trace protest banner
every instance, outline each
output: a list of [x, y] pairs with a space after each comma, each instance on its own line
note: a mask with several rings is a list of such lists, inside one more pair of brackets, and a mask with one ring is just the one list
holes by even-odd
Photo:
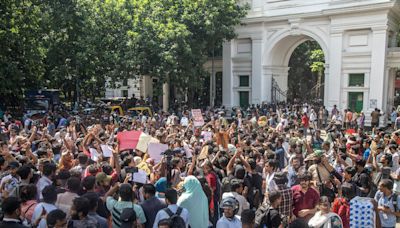
[[119, 142], [120, 146], [120, 151], [123, 151], [129, 149], [136, 149], [137, 143], [138, 145], [139, 138], [142, 133], [141, 131], [126, 131], [124, 132], [120, 132], [117, 134], [117, 138]]
[[204, 125], [204, 120], [200, 109], [193, 109], [191, 110], [192, 114], [193, 122], [195, 127], [200, 127]]
[[161, 160], [163, 155], [161, 154], [164, 152], [168, 149], [168, 145], [159, 143], [149, 143], [148, 148], [148, 150], [147, 150], [150, 157], [153, 158], [156, 163], [159, 163]]

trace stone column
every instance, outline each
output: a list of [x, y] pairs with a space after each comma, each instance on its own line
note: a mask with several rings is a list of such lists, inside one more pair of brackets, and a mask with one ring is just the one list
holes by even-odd
[[169, 108], [169, 86], [168, 82], [167, 82], [163, 84], [163, 111], [167, 112]]
[[224, 42], [223, 47], [223, 83], [222, 87], [223, 93], [223, 104], [226, 108], [230, 108], [234, 106], [233, 95], [233, 89], [232, 68], [232, 54], [233, 54], [231, 42]]
[[377, 108], [384, 110], [385, 107], [384, 102], [384, 92], [389, 88], [385, 88], [385, 82], [386, 72], [385, 65], [387, 45], [387, 30], [386, 26], [381, 26], [383, 27], [373, 28], [372, 43], [371, 64], [370, 85], [370, 94], [369, 92], [370, 99], [377, 99]]
[[330, 63], [329, 68], [329, 77], [325, 80], [328, 84], [329, 88], [328, 93], [328, 97], [327, 106], [331, 108], [335, 105], [340, 109], [344, 108], [341, 100], [342, 84], [341, 86], [342, 78], [342, 51], [343, 35], [341, 31], [339, 32], [334, 32], [330, 37], [330, 46], [329, 59]]
[[262, 101], [271, 102], [272, 100], [271, 91], [272, 93], [272, 81], [273, 73], [271, 67], [265, 67], [264, 70], [261, 85], [262, 83], [261, 89], [262, 87], [262, 91], [261, 93], [262, 97]]
[[262, 38], [260, 37], [255, 37], [257, 38], [252, 38], [252, 65], [251, 86], [251, 104], [260, 104], [262, 101], [262, 93], [261, 95], [262, 87]]
[[[377, 108], [384, 112], [386, 111], [386, 98], [384, 98], [386, 89], [388, 89], [385, 84], [386, 78], [386, 54], [388, 38], [387, 31], [387, 26], [382, 26], [378, 27], [372, 27], [372, 46], [371, 61], [370, 86], [369, 99], [377, 99]], [[386, 118], [380, 118], [380, 127], [386, 122]]]
[[325, 64], [325, 69], [324, 74], [325, 80], [321, 83], [324, 83], [324, 98], [323, 96], [324, 102], [324, 106], [329, 107], [329, 110], [334, 107], [330, 107], [329, 104], [328, 100], [329, 90], [329, 83], [328, 83], [330, 75], [329, 74], [329, 64]]

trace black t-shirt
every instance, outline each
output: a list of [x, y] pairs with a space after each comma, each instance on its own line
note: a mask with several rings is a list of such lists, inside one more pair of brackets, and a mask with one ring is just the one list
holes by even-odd
[[259, 206], [257, 205], [262, 202], [263, 195], [262, 192], [262, 184], [263, 180], [261, 175], [257, 173], [254, 174], [247, 174], [244, 179], [244, 186], [247, 186], [248, 190], [248, 194], [247, 199], [249, 201], [250, 205], [251, 208]]
[[[366, 189], [370, 189], [371, 190], [373, 184], [370, 177], [369, 177], [367, 173], [363, 172], [359, 173], [356, 173], [354, 177], [353, 176], [353, 181], [357, 186], [357, 187]], [[359, 193], [358, 191], [359, 196], [365, 197], [369, 194], [360, 191]]]

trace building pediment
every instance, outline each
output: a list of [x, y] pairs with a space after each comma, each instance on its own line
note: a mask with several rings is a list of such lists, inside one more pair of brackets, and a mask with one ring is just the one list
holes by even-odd
[[307, 1], [301, 0], [241, 0], [242, 4], [249, 4], [250, 8], [247, 18], [249, 19], [254, 18], [272, 18], [289, 17], [301, 14], [308, 14], [308, 16], [315, 15], [313, 16], [329, 15], [345, 13], [349, 10], [353, 11], [363, 11], [392, 8], [397, 2], [393, 0], [305, 0]]

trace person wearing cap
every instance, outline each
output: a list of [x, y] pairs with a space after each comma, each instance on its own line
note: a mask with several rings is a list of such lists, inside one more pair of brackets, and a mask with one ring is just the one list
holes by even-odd
[[[181, 207], [181, 212], [179, 215], [185, 222], [187, 228], [189, 224], [189, 214], [188, 210], [184, 208], [177, 205], [178, 195], [177, 191], [174, 189], [167, 189], [165, 192], [165, 201], [167, 205], [167, 209], [171, 211], [173, 213], [177, 213], [179, 207], [180, 209]], [[161, 209], [163, 210], [159, 210], [155, 217], [154, 222], [152, 227], [155, 228], [159, 227], [159, 222], [170, 217], [166, 211], [166, 209]]]
[[220, 204], [221, 209], [223, 209], [223, 215], [218, 221], [216, 227], [219, 228], [240, 228], [242, 227], [242, 223], [239, 216], [237, 214], [239, 206], [239, 204], [235, 198], [233, 197], [228, 197], [224, 199], [223, 198]]
[[19, 176], [18, 176], [17, 172], [20, 166], [19, 162], [14, 161], [10, 162], [9, 162], [7, 167], [9, 171], [9, 175], [8, 175], [1, 179], [0, 186], [1, 192], [1, 196], [4, 197], [12, 196], [19, 197], [18, 186], [19, 186], [21, 181]]
[[165, 202], [165, 192], [167, 188], [167, 181], [166, 177], [161, 177], [160, 180], [159, 178], [155, 184], [156, 192], [156, 196], [160, 201]]
[[334, 169], [329, 163], [327, 159], [321, 150], [316, 150], [313, 154], [308, 156], [312, 156], [305, 159], [307, 160], [311, 159], [315, 163], [313, 164], [308, 168], [308, 172], [312, 175], [312, 179], [317, 185], [321, 185], [330, 180], [331, 173], [335, 170]]
[[105, 193], [110, 189], [110, 185], [112, 177], [103, 172], [100, 172], [96, 174], [96, 191], [100, 196], [104, 196]]

